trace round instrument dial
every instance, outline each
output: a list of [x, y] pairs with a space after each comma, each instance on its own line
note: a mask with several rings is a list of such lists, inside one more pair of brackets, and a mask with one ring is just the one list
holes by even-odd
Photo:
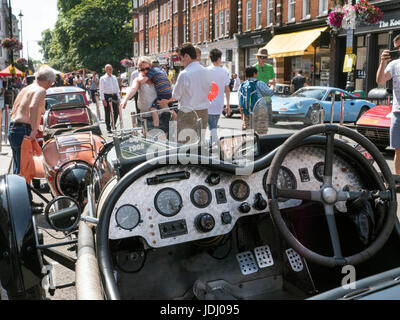
[[192, 191], [190, 196], [193, 204], [194, 205], [199, 208], [204, 208], [208, 206], [211, 203], [212, 197], [210, 190], [207, 187], [203, 186], [196, 186]]
[[158, 212], [162, 215], [167, 217], [171, 217], [175, 215], [179, 212], [182, 207], [182, 199], [179, 193], [175, 189], [171, 188], [164, 188], [157, 192], [154, 201], [155, 207]]
[[322, 162], [319, 162], [314, 165], [313, 172], [314, 176], [318, 181], [323, 182], [324, 168], [324, 162], [320, 161]]
[[[297, 181], [292, 171], [289, 169], [283, 166], [281, 166], [278, 173], [277, 182], [277, 188], [280, 189], [296, 189], [297, 187]], [[269, 168], [264, 175], [263, 180], [263, 186], [266, 193], [268, 194], [267, 189], [266, 181], [269, 170]], [[290, 200], [286, 198], [278, 198], [278, 201], [284, 202], [285, 201]]]
[[233, 199], [237, 200], [238, 201], [243, 201], [247, 199], [249, 195], [250, 191], [250, 188], [248, 184], [244, 181], [239, 179], [240, 180], [237, 180], [233, 181], [230, 187], [230, 193]]
[[124, 205], [119, 208], [118, 209], [115, 215], [115, 218], [118, 226], [126, 230], [131, 230], [133, 229], [139, 224], [140, 220], [140, 213], [138, 209], [134, 206], [132, 205]]

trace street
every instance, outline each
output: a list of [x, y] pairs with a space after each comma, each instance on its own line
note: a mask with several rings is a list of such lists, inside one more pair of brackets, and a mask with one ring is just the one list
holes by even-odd
[[[45, 243], [53, 243], [61, 241], [60, 239], [64, 237], [64, 233], [56, 232], [49, 227], [43, 214], [37, 218], [37, 224], [43, 234]], [[53, 262], [49, 258], [54, 267], [55, 285], [63, 285], [69, 283], [75, 282], [75, 276], [74, 272], [57, 263]], [[240, 116], [236, 115], [231, 118], [226, 118], [222, 116], [219, 123], [219, 136], [230, 135], [233, 131], [241, 128]], [[279, 122], [268, 129], [268, 134], [281, 134], [291, 132], [293, 133], [305, 127], [302, 123]], [[75, 289], [74, 285], [66, 288], [56, 290], [54, 296], [47, 294], [47, 298], [53, 300], [72, 300], [76, 299]], [[130, 114], [134, 109], [134, 103], [132, 99], [128, 104], [127, 108], [123, 110], [123, 122], [126, 127], [130, 127], [131, 121]], [[11, 151], [8, 146], [4, 146], [4, 150], [8, 151], [7, 155], [0, 156], [1, 167], [3, 168], [2, 173], [6, 173], [10, 161]], [[64, 246], [56, 249], [71, 257], [75, 257], [74, 246]], [[393, 159], [394, 153], [392, 149], [388, 149], [383, 154], [390, 167], [393, 171]], [[101, 114], [100, 118], [104, 119], [103, 106], [99, 108]], [[104, 120], [101, 125], [102, 132], [106, 134]], [[93, 112], [97, 114], [95, 104], [90, 105]], [[45, 192], [44, 196], [50, 201], [51, 195]], [[112, 136], [105, 134], [106, 140], [111, 141]], [[34, 201], [41, 201], [40, 198], [34, 195]]]

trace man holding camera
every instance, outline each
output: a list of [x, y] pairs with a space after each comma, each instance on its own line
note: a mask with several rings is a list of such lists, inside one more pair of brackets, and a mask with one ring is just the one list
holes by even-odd
[[400, 175], [400, 58], [400, 35], [397, 35], [393, 40], [394, 47], [392, 51], [384, 50], [381, 55], [380, 65], [379, 66], [376, 77], [376, 82], [379, 84], [383, 84], [393, 78], [393, 102], [392, 111], [393, 111], [390, 130], [390, 146], [395, 149], [394, 162], [395, 175]]

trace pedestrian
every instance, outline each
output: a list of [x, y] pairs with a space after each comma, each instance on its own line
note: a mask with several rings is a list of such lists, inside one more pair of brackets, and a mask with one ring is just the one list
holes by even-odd
[[[130, 87], [133, 86], [133, 82], [139, 75], [139, 70], [137, 67], [137, 69], [133, 71], [130, 77], [129, 85]], [[134, 95], [135, 107], [137, 112], [139, 113], [140, 111], [138, 107], [138, 91], [136, 91], [136, 93]], [[137, 62], [136, 60], [136, 65], [138, 66]]]
[[196, 51], [196, 59], [200, 64], [204, 65], [201, 63], [201, 58], [202, 54], [201, 52], [201, 48], [197, 46], [194, 46], [194, 47]]
[[301, 70], [299, 70], [292, 80], [291, 83], [292, 92], [296, 92], [299, 89], [305, 86], [307, 86], [306, 78], [303, 75], [303, 71]]
[[206, 130], [208, 122], [208, 109], [210, 105], [210, 101], [208, 99], [208, 95], [211, 89], [212, 81], [212, 77], [211, 72], [201, 65], [196, 56], [196, 51], [194, 47], [191, 43], [184, 43], [177, 51], [178, 56], [184, 69], [180, 72], [175, 84], [172, 95], [178, 102], [177, 129], [179, 142], [187, 142], [187, 139], [179, 136], [183, 129], [190, 129], [197, 133], [197, 121], [193, 115], [193, 111], [197, 113], [197, 117], [201, 119], [202, 134], [201, 138], [204, 142], [204, 131]]
[[240, 79], [236, 73], [233, 73], [231, 78], [230, 89], [231, 91], [236, 92], [237, 92], [240, 86], [241, 81], [240, 80]]
[[102, 101], [104, 108], [106, 128], [108, 133], [111, 133], [111, 126], [110, 115], [111, 111], [109, 105], [109, 99], [111, 99], [112, 105], [114, 124], [115, 124], [118, 118], [119, 112], [119, 103], [121, 99], [118, 81], [116, 76], [112, 75], [113, 68], [109, 63], [105, 67], [105, 74], [100, 78], [99, 85], [100, 97]]
[[13, 158], [13, 174], [19, 174], [20, 172], [21, 145], [25, 136], [29, 137], [29, 139], [35, 139], [42, 115], [45, 111], [45, 104], [46, 90], [52, 86], [55, 80], [56, 75], [49, 67], [45, 66], [37, 71], [36, 79], [33, 83], [22, 89], [16, 98], [11, 111], [11, 120], [9, 125], [8, 138], [12, 150]]
[[268, 125], [271, 119], [269, 119], [270, 114], [270, 110], [261, 110], [271, 106], [264, 103], [258, 103], [261, 108], [254, 120], [254, 126], [250, 122], [250, 114], [253, 112], [257, 102], [263, 97], [268, 97], [274, 95], [274, 90], [262, 81], [258, 80], [257, 75], [257, 67], [248, 67], [245, 72], [247, 81], [242, 82], [238, 91], [239, 105], [242, 121], [243, 119], [242, 130], [254, 129], [259, 133], [265, 133], [268, 129]]
[[275, 73], [272, 65], [266, 63], [266, 61], [268, 57], [268, 53], [267, 49], [263, 48], [260, 48], [257, 53], [256, 56], [258, 61], [256, 64], [252, 65], [257, 68], [258, 76], [257, 75], [257, 80], [262, 80], [265, 84], [269, 85], [268, 84], [271, 79], [274, 86], [276, 82], [275, 76], [276, 78]]
[[230, 93], [229, 84], [230, 82], [229, 75], [225, 68], [223, 68], [221, 64], [222, 54], [221, 50], [215, 48], [210, 51], [209, 55], [212, 65], [207, 68], [211, 73], [213, 81], [215, 82], [218, 88], [218, 93], [216, 97], [211, 101], [208, 111], [208, 125], [210, 132], [210, 143], [212, 147], [216, 146], [218, 142], [218, 136], [217, 131], [219, 118], [224, 108], [224, 92], [226, 97], [226, 115], [229, 116], [230, 114]]
[[394, 170], [396, 175], [400, 175], [400, 59], [398, 58], [400, 54], [400, 34], [393, 38], [394, 49], [398, 51], [397, 59], [392, 59], [389, 50], [384, 50], [381, 55], [380, 64], [377, 71], [376, 80], [377, 84], [383, 84], [393, 78], [393, 91], [392, 114], [390, 130], [390, 147], [395, 149], [394, 160]]
[[98, 89], [99, 84], [99, 80], [97, 75], [95, 71], [94, 73], [93, 71], [89, 87], [90, 95], [92, 102], [93, 103], [97, 104], [96, 101], [97, 97], [96, 97]]

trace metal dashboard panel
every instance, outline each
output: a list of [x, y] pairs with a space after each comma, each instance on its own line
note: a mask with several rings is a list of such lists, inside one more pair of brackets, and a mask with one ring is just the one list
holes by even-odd
[[[212, 186], [205, 182], [209, 174], [215, 172], [205, 167], [187, 165], [185, 166], [168, 166], [152, 171], [132, 183], [121, 195], [117, 201], [112, 213], [109, 230], [109, 239], [119, 239], [137, 236], [143, 237], [151, 247], [162, 247], [226, 234], [232, 230], [236, 222], [240, 217], [268, 212], [268, 207], [264, 210], [256, 210], [253, 206], [255, 195], [260, 192], [266, 200], [266, 194], [263, 187], [263, 178], [266, 173], [267, 169], [245, 176], [240, 176], [219, 172], [221, 179], [219, 184]], [[296, 178], [298, 190], [319, 190], [322, 183], [313, 176], [313, 168], [316, 163], [324, 160], [324, 149], [313, 147], [302, 147], [289, 152], [282, 165], [291, 170]], [[355, 168], [350, 167], [349, 163], [335, 154], [334, 158], [333, 179], [335, 190], [342, 190], [344, 186], [350, 185], [354, 191], [362, 188], [361, 177], [357, 176]], [[166, 187], [176, 189], [181, 196], [183, 205], [179, 213], [172, 217], [165, 217], [156, 210], [154, 203], [154, 198], [157, 192]], [[118, 208], [127, 204], [134, 205], [140, 212], [140, 223], [132, 230], [125, 230], [117, 225], [115, 217]], [[160, 238], [159, 224], [173, 221], [185, 219], [187, 228], [187, 234], [166, 238]], [[147, 178], [160, 174], [171, 173], [180, 171], [190, 171], [190, 179], [154, 185], [147, 185]], [[210, 204], [205, 208], [199, 208], [194, 206], [191, 201], [190, 196], [192, 189], [200, 185], [205, 186], [211, 191], [212, 199]], [[248, 198], [243, 201], [236, 201], [230, 194], [230, 184], [237, 179], [241, 179], [249, 185], [250, 191]], [[209, 232], [199, 232], [195, 225], [195, 218], [202, 213], [207, 213], [212, 215], [215, 221], [215, 227]], [[217, 204], [215, 190], [224, 188], [227, 201], [223, 203]], [[302, 200], [291, 199], [280, 204], [281, 209], [300, 205]], [[307, 168], [311, 181], [301, 182], [299, 168]], [[252, 207], [250, 211], [244, 214], [239, 211], [239, 205], [246, 200]], [[228, 224], [223, 224], [221, 218], [222, 212], [229, 212], [233, 220]], [[346, 212], [345, 202], [339, 202], [335, 205], [339, 211]]]

